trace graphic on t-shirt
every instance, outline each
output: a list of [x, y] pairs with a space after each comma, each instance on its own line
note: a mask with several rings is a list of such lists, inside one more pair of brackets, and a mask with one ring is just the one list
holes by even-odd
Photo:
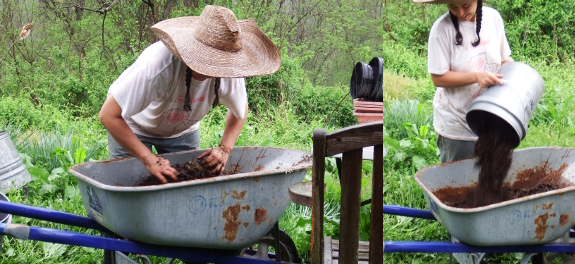
[[475, 71], [484, 71], [494, 73], [498, 71], [499, 65], [498, 63], [489, 63], [487, 60], [487, 56], [485, 52], [472, 57], [472, 61], [473, 65]]
[[171, 109], [166, 111], [163, 117], [160, 122], [157, 126], [155, 130], [156, 134], [158, 132], [171, 134], [171, 135], [179, 133], [189, 128], [199, 120], [191, 120], [192, 111], [184, 111], [181, 109]]
[[186, 115], [182, 112], [184, 111], [177, 110], [173, 110], [167, 115], [166, 119], [167, 119], [169, 123], [176, 123], [180, 122], [186, 118]]

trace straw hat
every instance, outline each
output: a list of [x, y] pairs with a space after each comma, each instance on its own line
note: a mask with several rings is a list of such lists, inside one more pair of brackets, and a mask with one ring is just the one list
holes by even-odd
[[278, 49], [272, 42], [259, 28], [252, 18], [238, 21], [232, 10], [223, 7], [207, 5], [199, 17], [191, 16], [169, 19], [157, 23], [151, 27], [156, 36], [161, 39], [169, 50], [195, 72], [212, 77], [245, 77], [262, 75], [274, 73], [279, 69], [281, 59]]
[[470, 2], [473, 0], [412, 0], [413, 2], [418, 3], [437, 4], [455, 4], [465, 2]]

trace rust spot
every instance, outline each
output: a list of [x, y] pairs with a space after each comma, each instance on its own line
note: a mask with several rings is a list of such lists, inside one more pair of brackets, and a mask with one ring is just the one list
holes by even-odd
[[263, 169], [265, 167], [261, 164], [260, 164], [254, 169], [254, 173], [255, 171], [259, 171]]
[[250, 210], [250, 205], [249, 204], [244, 206], [243, 205], [242, 209], [248, 211]]
[[554, 229], [555, 227], [555, 225], [551, 225], [550, 228]]
[[239, 193], [235, 190], [233, 190], [233, 199], [240, 200], [244, 200], [244, 198], [247, 192], [247, 190], [245, 190]]
[[213, 230], [216, 230], [217, 227], [214, 227]]
[[551, 214], [550, 213], [550, 217], [556, 217], [556, 213], [555, 212]]
[[138, 228], [139, 222], [137, 222], [136, 227], [137, 228]]
[[257, 178], [253, 178], [253, 181], [257, 183], [259, 183], [260, 179], [259, 177], [255, 177]]
[[548, 213], [544, 213], [546, 214], [539, 215], [536, 219], [535, 217], [534, 223], [536, 226], [536, 231], [535, 229], [536, 234], [535, 238], [539, 239], [537, 240], [542, 240], [545, 236], [548, 225], [547, 226]]
[[224, 199], [228, 196], [229, 196], [229, 193], [224, 190], [223, 189], [221, 195], [222, 195]]
[[553, 201], [552, 203], [547, 204], [543, 203], [545, 204], [542, 204], [542, 209], [545, 210], [550, 210], [554, 204]]
[[270, 218], [269, 222], [268, 222], [270, 226], [273, 224], [273, 218]]
[[248, 222], [244, 222], [243, 224], [246, 229], [249, 225], [249, 223]]
[[559, 222], [560, 226], [563, 226], [568, 223], [570, 217], [569, 214], [568, 214], [565, 213], [560, 215]]
[[254, 221], [256, 225], [259, 225], [267, 219], [267, 210], [261, 206], [255, 210], [254, 217]]
[[222, 213], [223, 220], [224, 218], [225, 220], [224, 229], [225, 235], [221, 238], [227, 240], [229, 244], [235, 240], [236, 238], [238, 229], [241, 222], [239, 221], [238, 220], [238, 216], [240, 212], [240, 205], [238, 202], [237, 204], [232, 206], [228, 206]]

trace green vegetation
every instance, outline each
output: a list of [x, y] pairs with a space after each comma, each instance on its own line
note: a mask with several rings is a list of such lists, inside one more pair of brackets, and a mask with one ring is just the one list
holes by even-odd
[[[19, 188], [7, 192], [10, 201], [82, 215], [86, 215], [74, 177], [66, 171], [71, 165], [93, 160], [103, 160], [108, 158], [106, 132], [97, 119], [97, 114], [106, 96], [107, 88], [147, 45], [156, 40], [149, 28], [155, 21], [183, 15], [198, 15], [206, 3], [229, 6], [240, 19], [253, 17], [261, 28], [279, 46], [282, 56], [282, 66], [276, 74], [247, 79], [250, 110], [247, 123], [237, 142], [237, 146], [271, 146], [310, 151], [313, 128], [324, 128], [329, 131], [355, 124], [348, 85], [354, 63], [380, 56], [384, 61], [384, 143], [389, 152], [384, 159], [384, 203], [427, 210], [422, 191], [413, 179], [414, 172], [423, 167], [439, 163], [432, 120], [432, 101], [435, 89], [427, 73], [427, 36], [432, 23], [446, 10], [444, 6], [414, 4], [409, 0], [374, 1], [370, 0], [337, 1], [333, 0], [250, 1], [238, 0], [193, 0], [113, 1], [110, 9], [100, 1], [85, 0], [57, 1], [6, 0], [0, 3], [0, 59], [0, 124], [10, 135], [34, 179], [28, 186], [28, 194]], [[575, 147], [575, 91], [571, 88], [575, 85], [573, 1], [552, 1], [500, 0], [487, 3], [499, 10], [504, 19], [513, 57], [534, 67], [545, 78], [546, 90], [530, 124], [529, 132], [519, 147], [552, 146]], [[0, 263], [101, 263], [103, 250], [5, 238]], [[384, 239], [396, 241], [446, 241], [449, 235], [437, 221], [384, 215]], [[309, 260], [310, 209], [292, 204], [281, 217], [280, 226], [294, 239], [301, 258]], [[340, 188], [334, 159], [328, 158], [326, 168], [325, 234], [338, 238]], [[222, 135], [226, 109], [218, 106], [201, 122], [202, 148], [216, 147]], [[384, 263], [450, 263], [449, 254], [384, 254]], [[98, 235], [94, 231], [14, 216], [13, 222]], [[371, 162], [364, 161], [362, 182], [364, 199], [371, 196]], [[361, 209], [360, 238], [366, 241], [369, 236], [369, 205]], [[502, 254], [489, 257], [493, 263], [517, 263], [522, 254]], [[34, 25], [29, 37], [22, 39], [18, 36], [22, 27], [32, 21]], [[165, 262], [164, 257], [152, 259]]]

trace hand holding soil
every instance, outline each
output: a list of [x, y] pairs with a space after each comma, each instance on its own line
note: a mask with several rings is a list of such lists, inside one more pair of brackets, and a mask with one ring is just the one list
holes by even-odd
[[157, 160], [148, 163], [144, 163], [147, 170], [161, 183], [166, 183], [169, 181], [166, 179], [170, 179], [173, 181], [177, 180], [177, 170], [171, 167], [170, 162], [166, 159], [157, 156]]
[[211, 174], [218, 175], [223, 174], [225, 166], [227, 162], [230, 151], [229, 149], [223, 146], [218, 146], [220, 147], [209, 149], [207, 150], [198, 157], [198, 160], [201, 160], [200, 165], [204, 168], [210, 171]]
[[188, 161], [181, 166], [177, 165], [173, 168], [176, 172], [177, 177], [173, 178], [166, 178], [167, 182], [159, 181], [161, 180], [153, 175], [146, 178], [143, 182], [138, 185], [143, 186], [160, 185], [166, 183], [170, 183], [186, 181], [207, 178], [218, 176], [213, 174], [212, 174], [197, 163], [192, 161]]

